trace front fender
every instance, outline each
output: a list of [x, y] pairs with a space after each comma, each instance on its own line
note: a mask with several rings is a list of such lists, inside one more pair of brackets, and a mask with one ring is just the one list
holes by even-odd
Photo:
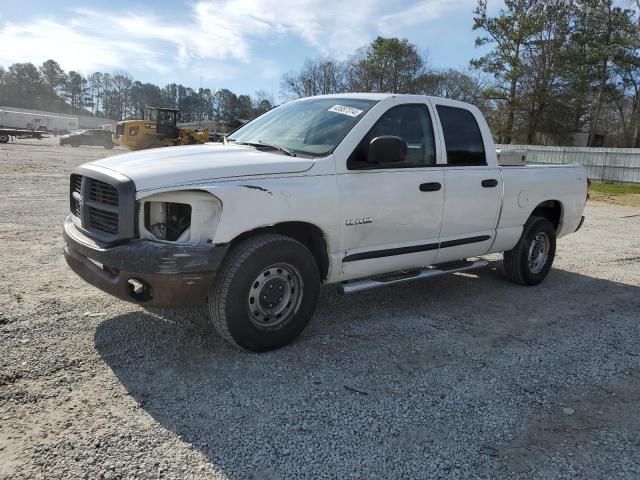
[[205, 188], [222, 202], [222, 215], [213, 240], [215, 244], [228, 243], [245, 232], [285, 222], [304, 222], [314, 224], [324, 232], [330, 249], [338, 243], [340, 232], [340, 202], [334, 175], [290, 177], [273, 179], [251, 179], [228, 182]]

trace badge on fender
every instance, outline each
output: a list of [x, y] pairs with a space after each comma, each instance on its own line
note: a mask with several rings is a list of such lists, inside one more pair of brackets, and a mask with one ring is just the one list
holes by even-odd
[[372, 217], [366, 217], [362, 218], [352, 219], [348, 219], [344, 222], [346, 226], [351, 226], [358, 225], [371, 224], [373, 221]]

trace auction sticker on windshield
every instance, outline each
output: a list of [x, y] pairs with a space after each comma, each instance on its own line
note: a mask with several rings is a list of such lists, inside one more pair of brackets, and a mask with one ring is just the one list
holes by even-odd
[[329, 111], [346, 115], [353, 117], [356, 117], [362, 113], [363, 111], [359, 109], [351, 107], [340, 105], [334, 105], [334, 106], [328, 109], [328, 111]]

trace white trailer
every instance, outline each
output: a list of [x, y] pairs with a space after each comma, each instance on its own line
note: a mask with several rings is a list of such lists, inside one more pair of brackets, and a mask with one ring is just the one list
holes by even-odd
[[48, 130], [71, 131], [79, 129], [79, 120], [77, 116], [61, 115], [29, 110], [6, 107], [0, 107], [0, 127], [33, 130], [46, 128]]

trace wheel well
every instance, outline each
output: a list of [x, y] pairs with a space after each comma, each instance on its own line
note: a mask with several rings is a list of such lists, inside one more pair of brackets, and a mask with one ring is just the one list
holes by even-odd
[[532, 212], [531, 216], [538, 216], [546, 218], [553, 224], [555, 229], [557, 230], [560, 224], [562, 216], [562, 206], [560, 202], [555, 200], [549, 200], [539, 204]]
[[326, 240], [321, 229], [312, 224], [304, 222], [285, 222], [270, 226], [262, 227], [243, 233], [234, 239], [231, 243], [232, 246], [246, 239], [255, 235], [267, 233], [273, 233], [283, 235], [295, 239], [307, 247], [314, 257], [318, 266], [322, 281], [327, 278], [329, 267], [329, 258]]

